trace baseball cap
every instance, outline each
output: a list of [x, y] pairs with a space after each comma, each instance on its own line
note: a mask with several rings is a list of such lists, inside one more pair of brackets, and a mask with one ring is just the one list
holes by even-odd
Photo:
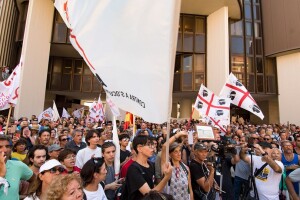
[[59, 161], [55, 159], [50, 159], [52, 160], [47, 161], [40, 167], [39, 172], [40, 173], [44, 172], [45, 171], [49, 170], [57, 166], [62, 166], [62, 165]]
[[48, 152], [56, 151], [59, 150], [64, 149], [57, 144], [52, 144], [52, 145], [48, 147]]
[[199, 142], [194, 145], [194, 150], [208, 150], [208, 147], [204, 144]]

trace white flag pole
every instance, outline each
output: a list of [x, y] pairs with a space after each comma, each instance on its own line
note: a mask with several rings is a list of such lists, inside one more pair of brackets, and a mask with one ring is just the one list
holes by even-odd
[[116, 122], [116, 118], [117, 117], [113, 116], [113, 141], [116, 147], [114, 163], [115, 175], [115, 179], [116, 181], [119, 177], [120, 167], [120, 147], [118, 135], [117, 130]]

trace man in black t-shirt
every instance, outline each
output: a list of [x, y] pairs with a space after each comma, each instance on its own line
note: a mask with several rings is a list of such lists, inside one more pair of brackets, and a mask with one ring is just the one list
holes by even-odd
[[150, 141], [147, 136], [140, 135], [134, 138], [133, 143], [133, 149], [137, 152], [137, 156], [136, 160], [128, 169], [126, 177], [126, 188], [128, 196], [128, 199], [133, 200], [139, 200], [151, 190], [155, 190], [161, 192], [167, 183], [170, 178], [172, 174], [172, 167], [169, 163], [165, 166], [164, 173], [164, 177], [158, 185], [154, 186], [155, 176], [155, 171], [154, 167], [151, 163], [147, 161], [149, 157], [151, 157], [154, 151], [154, 145]]
[[191, 177], [191, 181], [195, 200], [196, 199], [200, 199], [205, 196], [210, 200], [210, 199], [214, 199], [214, 197], [209, 198], [207, 197], [211, 197], [210, 192], [214, 186], [214, 173], [215, 169], [214, 169], [212, 164], [210, 163], [204, 164], [204, 160], [206, 160], [208, 153], [208, 148], [207, 146], [199, 142], [194, 145], [194, 152], [195, 158], [191, 161], [190, 165]]
[[120, 166], [122, 167], [130, 158], [131, 152], [126, 149], [127, 145], [128, 145], [129, 141], [130, 138], [128, 134], [122, 134], [120, 135], [119, 135], [120, 151]]

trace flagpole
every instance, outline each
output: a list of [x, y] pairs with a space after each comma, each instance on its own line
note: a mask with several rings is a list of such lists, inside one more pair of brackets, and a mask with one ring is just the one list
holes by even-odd
[[113, 141], [115, 145], [116, 148], [114, 162], [115, 175], [113, 176], [115, 176], [115, 180], [118, 180], [119, 176], [120, 168], [120, 146], [117, 130], [116, 122], [116, 118], [117, 117], [113, 116]]
[[135, 120], [136, 122], [136, 117], [133, 113], [133, 137], [135, 137], [136, 129], [135, 124], [136, 126]]
[[10, 103], [10, 107], [7, 120], [5, 132], [5, 135], [7, 135], [8, 130], [8, 126], [10, 122], [11, 110], [12, 110], [12, 106]]
[[170, 131], [170, 122], [171, 118], [169, 118], [167, 122], [167, 133], [166, 144], [167, 142], [166, 149], [166, 160], [168, 163], [169, 159], [169, 145]]

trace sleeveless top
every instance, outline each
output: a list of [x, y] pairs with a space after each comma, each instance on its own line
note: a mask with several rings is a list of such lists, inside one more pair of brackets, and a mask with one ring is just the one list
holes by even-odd
[[[285, 157], [284, 158], [284, 154], [282, 154], [282, 162], [284, 166], [285, 167], [293, 165], [298, 165], [299, 163], [298, 156], [299, 155], [294, 153], [294, 157], [292, 161], [287, 161]], [[290, 173], [294, 170], [287, 170], [286, 173], [287, 171], [287, 175], [289, 175], [289, 173]]]
[[[172, 174], [170, 184], [168, 182], [169, 186], [169, 194], [173, 196], [175, 200], [189, 200], [188, 183], [188, 176], [180, 164], [180, 166], [178, 167], [173, 166]], [[186, 169], [188, 169], [188, 168], [185, 164]]]

